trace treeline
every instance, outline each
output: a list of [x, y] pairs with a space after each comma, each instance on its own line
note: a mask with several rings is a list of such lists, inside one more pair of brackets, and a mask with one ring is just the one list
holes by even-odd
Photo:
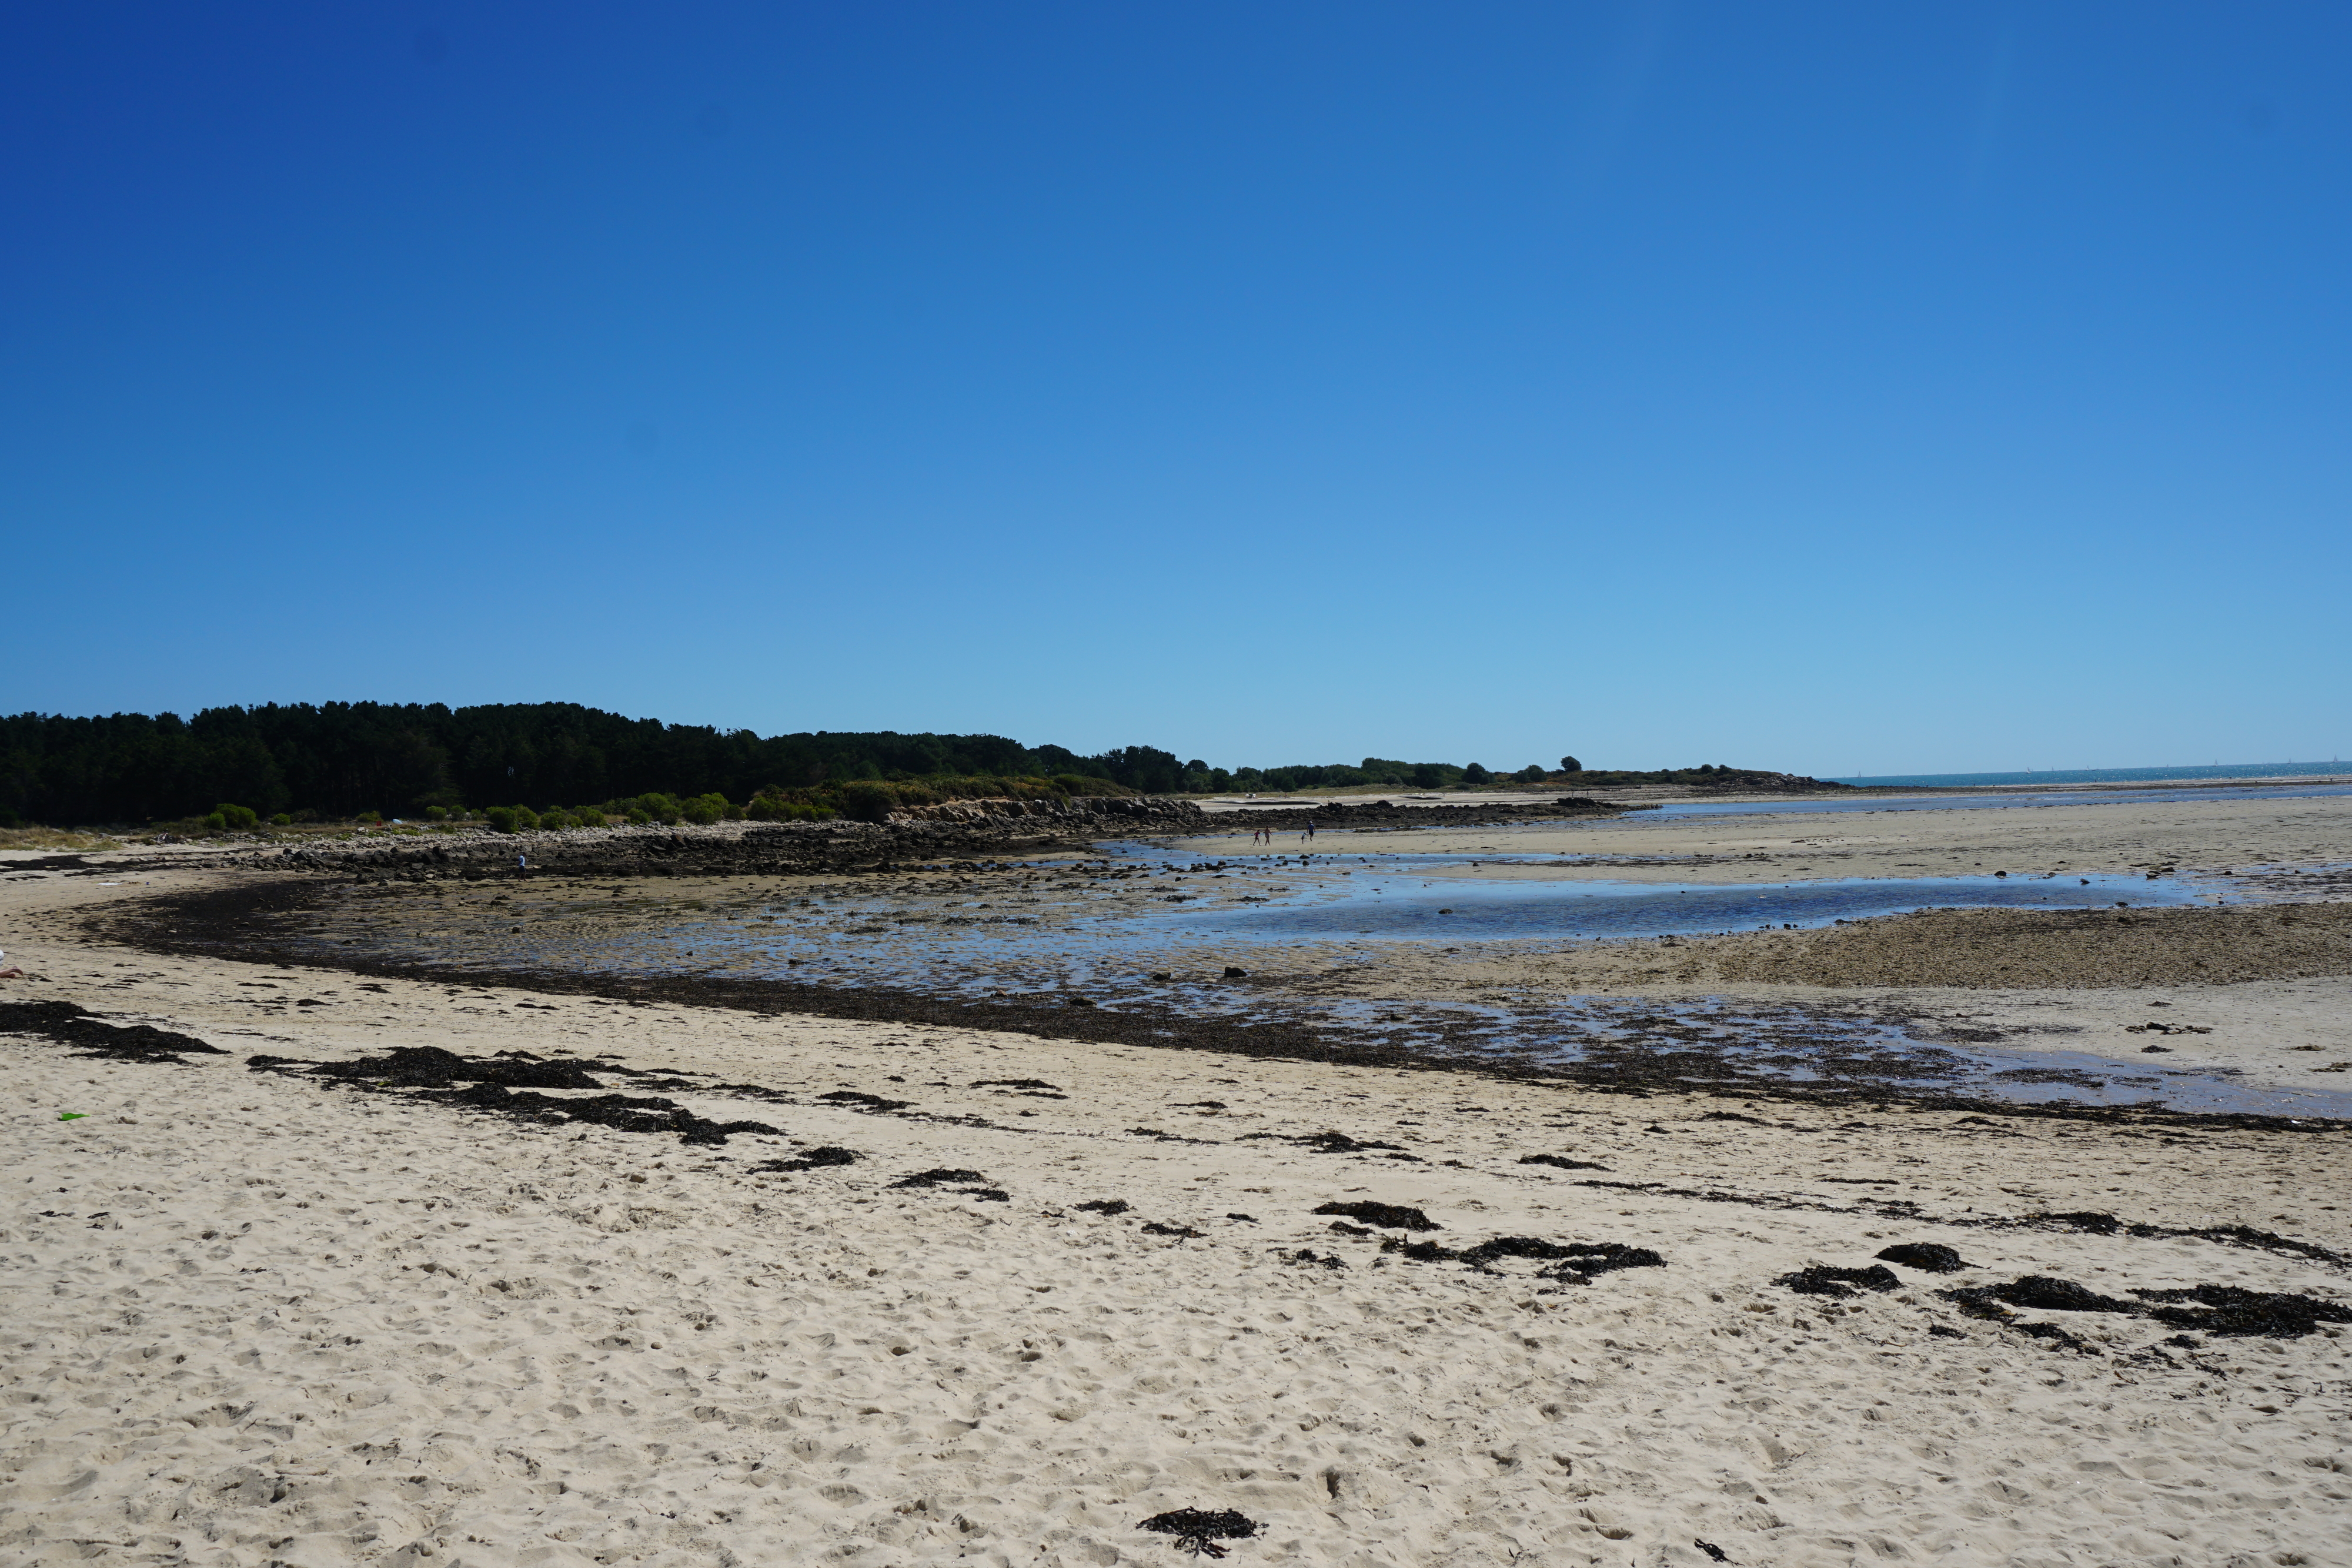
[[0, 717], [0, 827], [28, 821], [61, 825], [172, 821], [202, 818], [228, 801], [262, 818], [347, 819], [368, 812], [413, 818], [510, 804], [540, 813], [627, 815], [632, 800], [704, 801], [704, 809], [850, 814], [990, 790], [1066, 794], [1261, 792], [1370, 785], [1427, 790], [1510, 780], [1531, 785], [1569, 776], [1590, 787], [1622, 780], [1732, 782], [1735, 770], [1709, 768], [1643, 775], [1585, 773], [1573, 757], [1499, 775], [1480, 765], [1364, 758], [1360, 763], [1229, 769], [1141, 745], [1089, 755], [987, 735], [814, 732], [762, 737], [749, 730], [666, 724], [562, 703], [469, 706], [331, 703], [210, 708], [185, 719], [170, 714], [79, 717], [34, 714]]
[[1001, 736], [825, 732], [772, 736], [633, 718], [568, 703], [472, 706], [332, 703], [210, 708], [185, 719], [171, 714], [82, 717], [28, 714], [0, 717], [0, 826], [13, 820], [66, 824], [131, 823], [198, 818], [230, 801], [260, 814], [348, 818], [366, 811], [414, 816], [500, 802], [605, 801], [657, 794], [682, 800], [710, 794], [746, 803], [764, 791], [836, 790], [846, 782], [967, 778], [1085, 778], [1154, 794], [1185, 790], [1192, 775], [1206, 788], [1207, 766], [1140, 746], [1086, 758], [1058, 746], [1026, 747]]

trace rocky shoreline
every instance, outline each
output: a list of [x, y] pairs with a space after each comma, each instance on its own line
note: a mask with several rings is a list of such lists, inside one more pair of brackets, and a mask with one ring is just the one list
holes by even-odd
[[552, 874], [621, 877], [839, 873], [893, 870], [912, 862], [1080, 850], [1106, 837], [1162, 837], [1297, 827], [1310, 814], [1319, 828], [1365, 831], [1415, 827], [1461, 827], [1616, 816], [1629, 808], [1582, 797], [1519, 804], [1410, 806], [1377, 801], [1206, 813], [1194, 801], [1140, 798], [1087, 798], [1063, 801], [969, 800], [917, 808], [876, 823], [849, 821], [586, 830], [506, 834], [486, 832], [357, 838], [207, 855], [210, 864], [259, 870], [314, 872], [408, 880], [509, 874], [520, 868]]

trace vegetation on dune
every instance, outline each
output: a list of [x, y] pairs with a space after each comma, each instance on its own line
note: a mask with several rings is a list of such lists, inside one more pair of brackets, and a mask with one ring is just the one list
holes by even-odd
[[545, 831], [615, 824], [866, 818], [962, 799], [1061, 800], [1106, 795], [1291, 791], [1371, 787], [1425, 791], [1463, 788], [1687, 784], [1720, 788], [1758, 787], [1780, 776], [1717, 768], [1633, 773], [1585, 772], [1574, 757], [1500, 775], [1482, 766], [1364, 758], [1360, 762], [1226, 769], [1151, 747], [1129, 746], [1090, 756], [989, 735], [816, 732], [773, 736], [638, 719], [564, 703], [478, 706], [336, 704], [213, 708], [194, 715], [0, 716], [0, 831], [26, 823], [149, 823], [187, 832], [235, 832], [327, 821], [438, 821], [479, 814], [503, 831]]

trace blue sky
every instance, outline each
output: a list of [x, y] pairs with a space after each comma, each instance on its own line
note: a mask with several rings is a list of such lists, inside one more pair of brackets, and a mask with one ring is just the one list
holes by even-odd
[[1392, 757], [1645, 767], [1720, 761], [1837, 774], [2326, 757], [2348, 745], [2347, 655], [2352, 12], [2336, 5], [858, 4], [16, 5], [0, 19], [0, 462], [7, 711], [151, 711], [269, 700], [570, 701], [751, 729], [985, 730], [1085, 749], [1140, 741], [1225, 765]]

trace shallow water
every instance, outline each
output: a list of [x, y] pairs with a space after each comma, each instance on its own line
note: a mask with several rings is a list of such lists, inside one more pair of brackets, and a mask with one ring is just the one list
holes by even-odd
[[1349, 938], [1426, 940], [1577, 939], [1706, 935], [1779, 927], [1806, 928], [1927, 908], [1981, 907], [2063, 908], [2175, 905], [2207, 902], [2195, 888], [2175, 880], [2117, 876], [2039, 878], [1823, 879], [1773, 884], [1665, 884], [1609, 881], [1473, 880], [1452, 878], [1433, 885], [1410, 872], [1473, 863], [1456, 857], [1415, 857], [1385, 875], [1357, 866], [1349, 882], [1312, 899], [1260, 908], [1151, 917], [1160, 926], [1208, 937], [1244, 941]]

